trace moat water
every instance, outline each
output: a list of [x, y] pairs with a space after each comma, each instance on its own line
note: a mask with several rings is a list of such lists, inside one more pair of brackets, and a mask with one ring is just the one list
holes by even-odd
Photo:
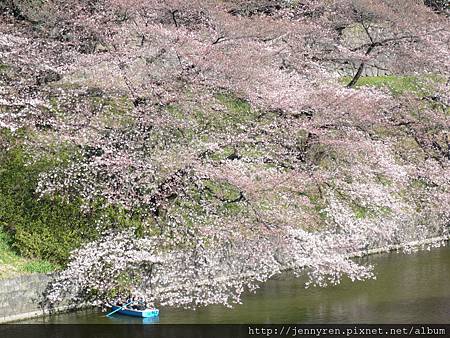
[[23, 321], [20, 323], [109, 323], [113, 324], [136, 323], [186, 324], [201, 323], [294, 323], [298, 324], [303, 323], [450, 323], [450, 246], [409, 254], [396, 253], [382, 254], [363, 258], [366, 262], [374, 265], [377, 279], [361, 282], [352, 282], [346, 278], [340, 285], [323, 288], [304, 288], [304, 280], [287, 276], [269, 281], [253, 294], [245, 294], [242, 299], [243, 304], [236, 305], [231, 309], [221, 306], [211, 306], [194, 311], [161, 307], [159, 319], [153, 321], [117, 315], [108, 318], [99, 310], [88, 310]]

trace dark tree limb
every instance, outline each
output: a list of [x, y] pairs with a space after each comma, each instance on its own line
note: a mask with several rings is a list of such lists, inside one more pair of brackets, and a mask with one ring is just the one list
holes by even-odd
[[174, 21], [175, 27], [179, 28], [177, 27], [179, 27], [178, 21], [177, 23], [176, 15], [179, 11], [178, 10], [174, 10], [170, 12], [172, 17], [173, 23]]
[[[358, 81], [362, 74], [365, 67], [366, 63], [365, 61], [362, 61], [356, 73], [353, 77], [351, 81], [347, 84], [347, 88], [352, 88]], [[368, 56], [374, 49], [377, 45], [377, 42], [375, 42], [369, 30], [370, 27], [365, 25], [363, 21], [362, 25], [365, 31], [371, 42], [371, 43], [365, 53], [365, 56]]]

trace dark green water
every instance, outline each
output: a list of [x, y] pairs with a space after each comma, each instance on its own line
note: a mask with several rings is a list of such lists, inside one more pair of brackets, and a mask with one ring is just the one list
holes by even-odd
[[[336, 287], [304, 289], [301, 279], [287, 278], [269, 281], [255, 294], [248, 294], [243, 297], [243, 304], [230, 309], [220, 306], [212, 306], [195, 311], [169, 308], [161, 308], [158, 323], [301, 323], [450, 323], [450, 247], [440, 248], [408, 255], [395, 253], [373, 256], [365, 259], [375, 265], [377, 279], [364, 282], [353, 282], [346, 280]], [[23, 323], [142, 323], [144, 320], [118, 315], [108, 319], [99, 311], [90, 310], [25, 321]]]

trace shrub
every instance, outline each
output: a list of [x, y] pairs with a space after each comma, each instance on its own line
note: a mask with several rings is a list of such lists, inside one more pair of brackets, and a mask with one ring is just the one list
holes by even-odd
[[[34, 162], [30, 161], [24, 148], [19, 145], [14, 145], [7, 150], [0, 151], [0, 226], [11, 238], [11, 245], [18, 253], [26, 257], [44, 259], [59, 264], [65, 263], [71, 251], [86, 241], [92, 240], [97, 237], [99, 230], [94, 226], [100, 218], [104, 219], [114, 226], [125, 227], [129, 225], [131, 220], [125, 212], [116, 207], [103, 208], [94, 206], [88, 212], [84, 211], [81, 199], [74, 198], [68, 202], [57, 196], [53, 198], [38, 196], [35, 191], [39, 174], [55, 165], [55, 160], [50, 156]], [[68, 155], [58, 154], [60, 158]]]

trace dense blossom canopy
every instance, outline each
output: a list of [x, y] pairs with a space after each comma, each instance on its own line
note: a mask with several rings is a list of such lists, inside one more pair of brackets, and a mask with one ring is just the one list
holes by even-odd
[[[48, 298], [53, 304], [69, 294], [75, 300], [101, 300], [132, 294], [158, 304], [188, 306], [239, 302], [242, 292], [289, 268], [299, 273], [306, 270], [312, 284], [338, 283], [345, 274], [353, 280], [373, 277], [373, 270], [350, 259], [356, 252], [437, 236], [449, 235], [450, 178], [448, 61], [450, 32], [448, 17], [414, 0], [257, 1], [106, 0], [79, 0], [32, 2], [10, 0], [4, 6], [0, 36], [0, 62], [15, 65], [9, 72], [1, 71], [0, 128], [16, 133], [25, 128], [30, 133], [24, 142], [35, 158], [64, 151], [70, 155], [59, 157], [55, 166], [41, 174], [36, 193], [70, 201], [80, 198], [87, 214], [94, 208], [116, 206], [135, 221], [125, 229], [108, 218], [93, 225], [103, 236], [73, 252], [73, 259], [48, 291]], [[374, 69], [407, 85], [403, 87], [357, 87], [368, 69]], [[31, 34], [29, 24], [37, 28]]]

